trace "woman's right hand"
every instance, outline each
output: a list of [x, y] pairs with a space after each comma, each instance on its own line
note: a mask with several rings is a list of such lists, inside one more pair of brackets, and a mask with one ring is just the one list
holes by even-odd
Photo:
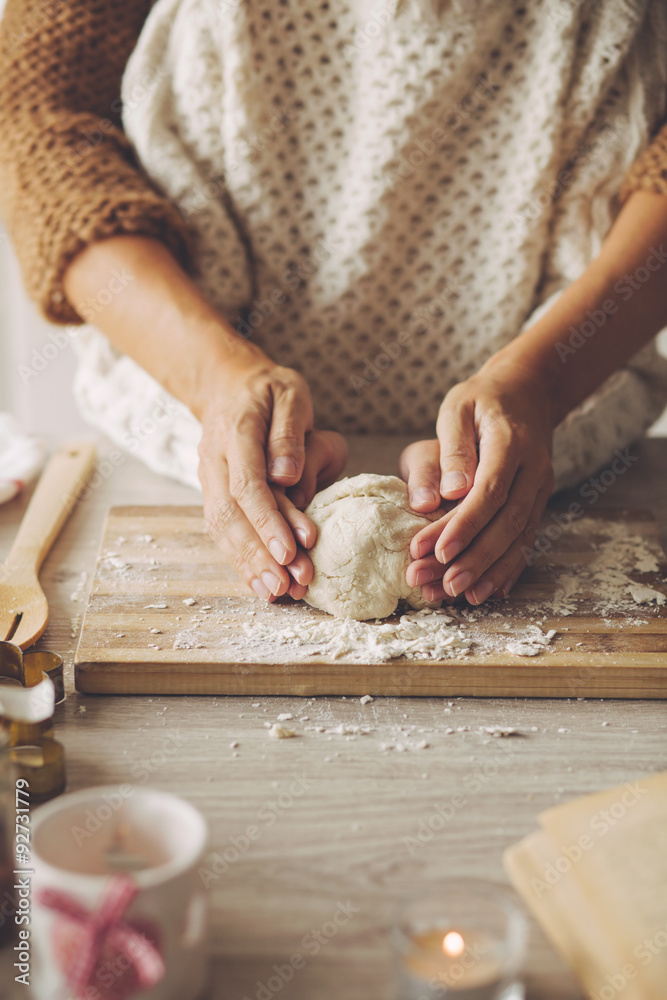
[[206, 528], [232, 566], [260, 598], [267, 600], [288, 593], [296, 599], [302, 598], [312, 577], [312, 565], [305, 552], [316, 542], [316, 528], [302, 511], [317, 489], [335, 480], [344, 466], [348, 451], [340, 435], [312, 430], [313, 414], [310, 392], [302, 376], [293, 370], [276, 364], [252, 344], [244, 343], [208, 383], [207, 401], [199, 408], [203, 432], [199, 448], [199, 477], [203, 488]]

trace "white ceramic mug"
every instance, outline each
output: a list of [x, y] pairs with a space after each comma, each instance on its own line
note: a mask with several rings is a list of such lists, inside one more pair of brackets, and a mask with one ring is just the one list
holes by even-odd
[[206, 927], [206, 902], [197, 871], [208, 836], [205, 820], [193, 806], [178, 797], [156, 790], [123, 785], [93, 788], [66, 795], [36, 809], [31, 822], [31, 876], [29, 940], [30, 982], [36, 1000], [121, 1000], [136, 996], [153, 1000], [196, 1000], [206, 983], [205, 931]]

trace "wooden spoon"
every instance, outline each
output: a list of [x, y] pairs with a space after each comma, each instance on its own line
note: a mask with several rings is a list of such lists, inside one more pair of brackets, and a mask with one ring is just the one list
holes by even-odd
[[28, 648], [43, 634], [48, 621], [48, 603], [37, 577], [41, 564], [73, 507], [88, 477], [96, 456], [94, 443], [84, 442], [63, 445], [50, 459], [40, 479], [27, 508], [10, 552], [0, 568], [0, 639], [9, 639], [23, 649]]

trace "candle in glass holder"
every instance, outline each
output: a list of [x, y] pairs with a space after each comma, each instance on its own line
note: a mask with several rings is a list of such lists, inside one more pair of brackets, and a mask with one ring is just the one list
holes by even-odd
[[402, 907], [393, 935], [401, 984], [401, 1000], [454, 1000], [507, 1000], [523, 997], [523, 989], [515, 980], [523, 956], [526, 932], [525, 920], [511, 899], [498, 887], [474, 881], [451, 881], [442, 883], [439, 889]]

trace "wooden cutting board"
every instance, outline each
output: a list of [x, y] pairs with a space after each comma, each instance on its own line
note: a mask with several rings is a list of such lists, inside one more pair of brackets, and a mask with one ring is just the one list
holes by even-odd
[[[322, 614], [288, 600], [270, 608], [251, 596], [204, 533], [201, 507], [123, 507], [109, 511], [75, 660], [76, 688], [87, 693], [281, 695], [440, 695], [648, 698], [667, 697], [667, 605], [641, 604], [599, 612], [599, 595], [582, 593], [572, 614], [556, 613], [562, 602], [552, 600], [566, 572], [577, 572], [597, 558], [606, 531], [620, 524], [625, 537], [642, 539], [657, 559], [658, 572], [632, 571], [633, 581], [664, 593], [667, 566], [650, 512], [591, 511], [578, 530], [564, 530], [525, 574], [509, 600], [491, 603], [473, 612], [467, 633], [485, 638], [479, 649], [459, 658], [437, 661], [400, 659], [382, 663], [361, 663], [297, 652], [253, 638], [259, 624], [270, 611], [275, 629]], [[530, 657], [508, 653], [504, 645], [535, 627], [557, 632], [543, 653]], [[483, 651], [486, 640], [498, 646], [494, 652]]]

